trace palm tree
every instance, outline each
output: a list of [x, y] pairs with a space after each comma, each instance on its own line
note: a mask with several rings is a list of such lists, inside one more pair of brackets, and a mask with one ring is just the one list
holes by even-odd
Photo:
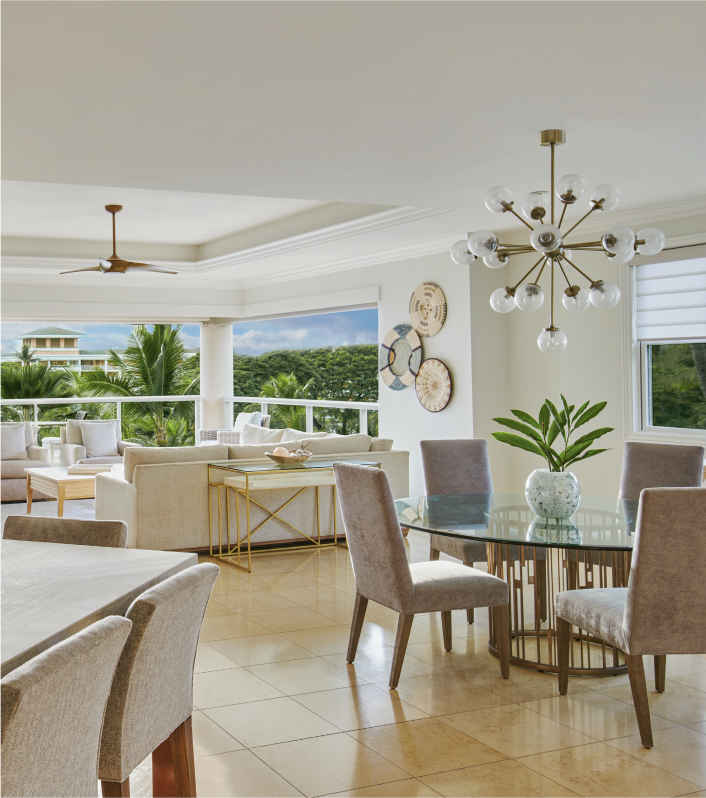
[[[0, 380], [0, 392], [3, 399], [36, 399], [60, 397], [70, 395], [67, 390], [69, 376], [65, 370], [51, 370], [49, 363], [43, 362], [31, 362], [23, 366], [12, 363], [2, 365]], [[13, 407], [9, 406], [3, 407], [3, 413], [27, 421], [33, 418], [33, 408], [29, 405]]]
[[[260, 396], [266, 398], [307, 399], [314, 380], [309, 380], [304, 386], [300, 385], [296, 376], [292, 374], [281, 374], [271, 378], [263, 385], [260, 391]], [[272, 417], [271, 426], [276, 427], [282, 426], [305, 431], [305, 408], [300, 406], [282, 405], [273, 405], [271, 413]], [[257, 409], [254, 405], [252, 409]]]
[[[121, 356], [110, 349], [110, 362], [120, 373], [108, 373], [98, 367], [77, 377], [77, 386], [82, 395], [97, 396], [162, 396], [195, 395], [199, 393], [199, 378], [187, 369], [188, 357], [181, 336], [181, 325], [154, 325], [151, 329], [143, 325], [135, 325], [127, 341], [127, 347]], [[193, 428], [194, 410], [191, 402], [132, 402], [123, 404], [123, 425], [135, 428], [142, 443], [154, 442], [158, 446], [168, 445], [170, 436], [169, 421], [182, 419]], [[150, 437], [146, 438], [139, 434], [140, 429]], [[183, 439], [183, 435], [175, 437]]]
[[35, 354], [35, 350], [31, 350], [29, 344], [23, 344], [19, 351], [16, 350], [14, 354], [15, 354], [22, 365], [25, 366], [29, 365], [32, 363], [37, 362], [37, 360], [34, 356]]

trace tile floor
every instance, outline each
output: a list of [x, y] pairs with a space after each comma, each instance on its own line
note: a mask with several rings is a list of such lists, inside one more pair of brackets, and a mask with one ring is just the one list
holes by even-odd
[[[438, 615], [415, 618], [399, 688], [391, 692], [387, 686], [396, 626], [396, 614], [370, 603], [355, 665], [344, 662], [356, 586], [346, 550], [329, 549], [318, 552], [276, 553], [255, 557], [252, 575], [223, 565], [209, 605], [196, 658], [194, 731], [198, 796], [575, 796], [706, 796], [706, 656], [669, 657], [666, 693], [650, 692], [655, 747], [648, 751], [640, 743], [627, 677], [571, 678], [569, 695], [560, 698], [555, 677], [513, 667], [509, 681], [500, 679], [498, 663], [487, 651], [487, 612], [477, 609], [475, 625], [467, 625], [464, 612], [454, 613], [454, 651], [444, 652]], [[150, 763], [148, 759], [131, 776], [132, 796], [151, 796]], [[406, 541], [411, 562], [428, 559], [428, 536], [412, 533]], [[651, 661], [645, 660], [648, 678], [653, 674]]]

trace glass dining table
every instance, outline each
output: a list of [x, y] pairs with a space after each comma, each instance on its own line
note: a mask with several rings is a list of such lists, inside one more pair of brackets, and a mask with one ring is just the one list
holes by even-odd
[[[400, 524], [411, 529], [447, 537], [486, 542], [488, 571], [507, 582], [510, 590], [510, 609], [511, 663], [549, 673], [558, 672], [556, 625], [553, 606], [553, 595], [564, 590], [595, 588], [625, 587], [629, 577], [638, 501], [584, 496], [576, 513], [569, 519], [545, 519], [535, 516], [521, 493], [491, 493], [408, 497], [395, 502]], [[617, 675], [627, 671], [621, 652], [574, 626], [569, 673], [573, 675], [596, 676]], [[496, 631], [490, 618], [489, 650], [497, 657]]]

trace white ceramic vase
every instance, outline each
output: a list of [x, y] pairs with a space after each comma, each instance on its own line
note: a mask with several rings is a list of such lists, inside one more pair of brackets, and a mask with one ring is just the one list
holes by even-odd
[[528, 477], [525, 488], [526, 498], [530, 508], [541, 518], [569, 518], [579, 506], [581, 495], [579, 483], [572, 472], [552, 472], [547, 469], [536, 469]]

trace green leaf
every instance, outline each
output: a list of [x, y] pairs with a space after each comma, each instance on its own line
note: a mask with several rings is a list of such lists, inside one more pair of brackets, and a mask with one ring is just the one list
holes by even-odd
[[533, 440], [540, 441], [542, 440], [540, 434], [527, 425], [513, 419], [503, 418], [494, 418], [491, 420], [522, 433]]
[[547, 436], [546, 443], [551, 446], [555, 440], [559, 433], [559, 426], [556, 421], [553, 421], [550, 427], [549, 432]]
[[585, 451], [591, 445], [592, 441], [587, 441], [583, 443], [576, 443], [568, 447], [565, 452], [561, 456], [561, 463], [565, 464]]
[[544, 459], [544, 454], [537, 444], [533, 442], [512, 433], [504, 432], [500, 432], [493, 432], [492, 435], [498, 441], [506, 443], [517, 448], [520, 448], [538, 455]]
[[538, 418], [543, 431], [545, 434], [549, 428], [549, 422], [550, 416], [549, 409], [544, 403], [540, 410]]
[[550, 447], [542, 442], [538, 442], [538, 444], [549, 464], [551, 469], [557, 471], [560, 469], [561, 463], [560, 455]]
[[577, 428], [591, 420], [599, 414], [606, 406], [608, 402], [604, 401], [596, 404], [586, 410], [576, 421], [573, 428]]
[[575, 421], [580, 415], [588, 406], [591, 403], [587, 400], [579, 409], [575, 414], [573, 420]]
[[574, 445], [579, 445], [585, 443], [589, 443], [606, 434], [614, 430], [614, 428], [599, 428], [581, 437], [574, 442]]
[[520, 410], [511, 410], [511, 413], [521, 420], [538, 430], [542, 430], [541, 424], [530, 415], [530, 414]]
[[592, 449], [585, 453], [583, 456], [575, 458], [574, 460], [565, 462], [564, 467], [568, 466], [580, 461], [604, 452], [611, 450], [608, 448], [606, 449]]
[[547, 399], [546, 404], [549, 408], [555, 420], [559, 427], [559, 430], [565, 442], [567, 441], [565, 426], [566, 420], [565, 414], [562, 410], [561, 414], [556, 407], [551, 401]]
[[563, 406], [566, 420], [570, 420], [570, 415], [571, 411], [567, 401], [561, 393], [560, 396]]

